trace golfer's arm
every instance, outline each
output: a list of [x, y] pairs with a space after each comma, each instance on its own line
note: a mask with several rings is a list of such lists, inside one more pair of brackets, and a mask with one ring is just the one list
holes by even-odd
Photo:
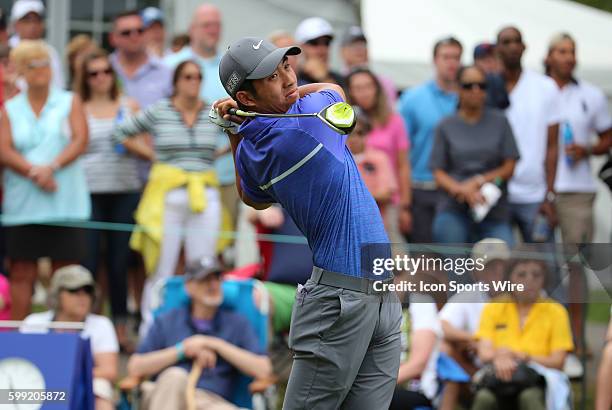
[[234, 161], [235, 181], [237, 191], [242, 201], [247, 205], [257, 210], [261, 210], [269, 208], [273, 204], [269, 203], [262, 203], [256, 202], [252, 200], [242, 191], [241, 184], [241, 180], [236, 164], [236, 151], [241, 138], [240, 134], [233, 134], [228, 131], [226, 134], [228, 135], [230, 143], [232, 155]]
[[308, 94], [314, 93], [325, 90], [332, 90], [337, 92], [341, 96], [344, 101], [346, 101], [346, 97], [343, 89], [339, 85], [330, 83], [312, 83], [314, 84], [309, 84], [298, 87], [299, 96], [302, 97]]

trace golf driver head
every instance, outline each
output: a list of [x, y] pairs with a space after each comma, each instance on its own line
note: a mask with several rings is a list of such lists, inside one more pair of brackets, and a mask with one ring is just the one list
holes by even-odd
[[338, 133], [344, 135], [350, 134], [356, 125], [356, 115], [351, 105], [345, 102], [339, 102], [330, 105], [321, 110], [317, 115], [317, 117], [333, 130]]

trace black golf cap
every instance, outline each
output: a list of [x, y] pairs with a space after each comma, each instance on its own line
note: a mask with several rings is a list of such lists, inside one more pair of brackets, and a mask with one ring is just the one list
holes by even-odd
[[301, 49], [296, 46], [278, 48], [266, 39], [254, 37], [247, 37], [239, 40], [230, 45], [220, 61], [219, 72], [221, 82], [227, 93], [233, 98], [242, 85], [245, 80], [252, 80], [265, 78], [271, 75], [286, 55], [296, 55], [301, 53]]

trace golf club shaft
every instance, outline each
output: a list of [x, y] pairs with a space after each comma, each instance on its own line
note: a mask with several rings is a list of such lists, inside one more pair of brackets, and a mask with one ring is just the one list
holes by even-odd
[[295, 114], [279, 114], [265, 113], [249, 112], [233, 108], [228, 110], [229, 115], [235, 115], [243, 117], [257, 117], [280, 118], [285, 118], [308, 117], [315, 117], [319, 114], [315, 113], [309, 114], [311, 113], [303, 114], [305, 113]]

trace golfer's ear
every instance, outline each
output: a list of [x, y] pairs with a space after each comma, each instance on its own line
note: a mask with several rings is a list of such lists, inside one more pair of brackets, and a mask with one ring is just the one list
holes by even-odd
[[242, 105], [246, 107], [254, 107], [256, 104], [255, 100], [250, 92], [246, 91], [238, 91], [236, 94], [236, 101], [240, 103]]

